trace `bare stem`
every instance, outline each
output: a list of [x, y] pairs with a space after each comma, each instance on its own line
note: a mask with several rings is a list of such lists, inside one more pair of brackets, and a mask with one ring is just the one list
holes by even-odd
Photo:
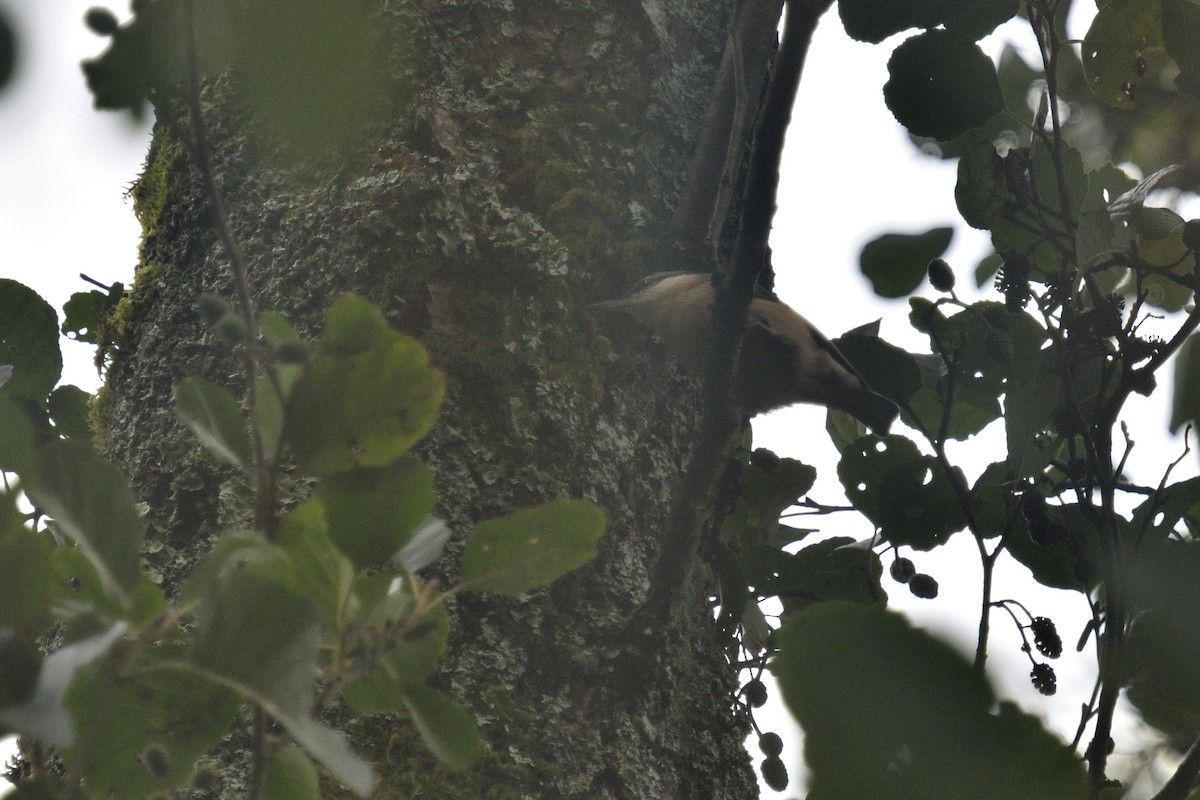
[[270, 540], [273, 536], [277, 523], [275, 511], [275, 477], [253, 414], [256, 403], [258, 365], [258, 324], [249, 281], [246, 257], [232, 231], [228, 211], [216, 181], [200, 100], [200, 90], [194, 0], [184, 0], [185, 22], [185, 46], [188, 68], [188, 88], [186, 94], [191, 130], [191, 150], [199, 171], [220, 239], [231, 264], [241, 312], [247, 327], [247, 340], [242, 348], [243, 370], [246, 382], [247, 401], [250, 408], [249, 426], [254, 462], [253, 466], [256, 486], [254, 523]]

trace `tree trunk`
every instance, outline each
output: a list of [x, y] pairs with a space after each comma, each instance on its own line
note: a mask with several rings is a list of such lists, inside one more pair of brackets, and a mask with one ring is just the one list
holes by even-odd
[[[663, 621], [654, 679], [638, 693], [626, 693], [609, 674], [622, 626], [645, 596], [673, 486], [686, 459], [695, 427], [695, 392], [640, 330], [592, 319], [584, 305], [615, 295], [669, 258], [672, 211], [717, 73], [729, 4], [718, 0], [544, 0], [540, 2], [387, 0], [376, 28], [390, 52], [377, 112], [361, 121], [362, 139], [355, 147], [312, 168], [278, 167], [232, 73], [208, 89], [204, 98], [217, 175], [238, 237], [248, 254], [259, 308], [279, 310], [309, 336], [318, 333], [324, 310], [340, 292], [355, 292], [381, 305], [393, 326], [422, 340], [449, 381], [440, 420], [420, 451], [437, 476], [440, 513], [462, 535], [474, 522], [557, 497], [584, 497], [601, 505], [610, 523], [596, 562], [524, 600], [459, 595], [455, 600], [452, 647], [438, 681], [475, 711], [491, 754], [467, 775], [436, 766], [406, 722], [379, 716], [345, 723], [382, 774], [378, 797], [746, 798], [757, 793], [743, 742], [748, 729], [730, 710], [736, 681], [705, 600], [706, 570], [699, 571], [677, 618]], [[172, 384], [189, 374], [237, 384], [236, 367], [197, 318], [196, 299], [207, 290], [232, 298], [230, 273], [187, 152], [161, 126], [134, 194], [146, 236], [106, 397], [109, 453], [126, 467], [151, 511], [152, 562], [170, 591], [221, 531], [247, 523], [246, 486], [202, 453], [170, 413]], [[453, 581], [454, 545], [440, 571]]]

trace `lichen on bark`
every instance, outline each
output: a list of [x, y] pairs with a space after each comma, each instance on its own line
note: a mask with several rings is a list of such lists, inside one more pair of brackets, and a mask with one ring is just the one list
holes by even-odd
[[[610, 523], [597, 562], [522, 600], [460, 596], [455, 600], [453, 645], [437, 680], [475, 711], [491, 753], [472, 774], [430, 776], [431, 763], [404, 722], [386, 717], [351, 721], [348, 729], [386, 775], [379, 797], [409, 796], [419, 787], [427, 797], [744, 798], [757, 791], [742, 741], [747, 730], [729, 709], [736, 682], [704, 601], [703, 573], [678, 619], [665, 620], [655, 681], [637, 696], [623, 696], [606, 670], [620, 628], [644, 596], [673, 486], [686, 457], [695, 427], [695, 390], [640, 333], [592, 319], [585, 303], [614, 296], [638, 276], [658, 270], [671, 252], [670, 218], [720, 58], [726, 2], [386, 0], [379, 9], [377, 33], [389, 48], [386, 86], [351, 149], [300, 169], [274, 159], [240, 91], [236, 71], [207, 87], [206, 106], [218, 175], [261, 307], [281, 311], [309, 336], [318, 332], [323, 311], [338, 294], [351, 290], [381, 305], [393, 326], [422, 340], [449, 381], [439, 422], [419, 452], [436, 472], [440, 511], [461, 538], [476, 521], [560, 496], [586, 497], [604, 508]], [[142, 268], [154, 267], [153, 290], [134, 291], [109, 383], [108, 451], [128, 468], [148, 508], [157, 568], [170, 589], [235, 516], [223, 508], [241, 488], [197, 448], [170, 413], [171, 386], [190, 373], [237, 386], [236, 363], [213, 344], [194, 309], [205, 290], [232, 296], [229, 272], [186, 157], [165, 165], [153, 156], [144, 179], [154, 198]], [[452, 581], [457, 549], [453, 544], [439, 574]]]

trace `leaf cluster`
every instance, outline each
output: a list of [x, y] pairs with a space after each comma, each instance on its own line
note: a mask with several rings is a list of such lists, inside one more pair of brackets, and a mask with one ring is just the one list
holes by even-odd
[[[964, 222], [989, 234], [993, 250], [974, 271], [981, 286], [993, 279], [999, 299], [965, 303], [955, 291], [955, 269], [942, 258], [953, 233], [947, 226], [916, 234], [887, 233], [864, 247], [859, 266], [878, 294], [892, 299], [912, 295], [928, 277], [936, 298], [910, 297], [908, 323], [928, 340], [928, 352], [908, 352], [879, 339], [877, 325], [851, 332], [834, 342], [874, 388], [896, 403], [913, 435], [871, 436], [846, 415], [830, 412], [828, 430], [841, 455], [837, 470], [848, 500], [876, 529], [866, 543], [840, 539], [797, 547], [800, 536], [764, 519], [789, 500], [807, 514], [835, 511], [804, 496], [812, 476], [765, 500], [753, 465], [743, 468], [744, 489], [726, 529], [738, 542], [735, 574], [760, 593], [782, 598], [785, 619], [778, 634], [738, 605], [744, 643], [778, 645], [772, 668], [805, 731], [813, 797], [1085, 797], [1105, 789], [1113, 710], [1121, 690], [1182, 749], [1200, 737], [1199, 703], [1190, 682], [1200, 664], [1190, 646], [1196, 578], [1192, 549], [1200, 526], [1200, 482], [1171, 480], [1171, 463], [1156, 486], [1135, 485], [1123, 471], [1132, 443], [1120, 422], [1126, 399], [1155, 391], [1157, 371], [1176, 360], [1172, 431], [1200, 419], [1196, 292], [1200, 285], [1200, 225], [1157, 203], [1163, 187], [1192, 188], [1190, 170], [1154, 165], [1140, 181], [1116, 165], [1122, 160], [1066, 121], [1084, 108], [1134, 109], [1171, 77], [1185, 101], [1195, 96], [1196, 55], [1185, 43], [1200, 40], [1200, 18], [1193, 3], [1116, 0], [1102, 4], [1076, 60], [1062, 31], [1063, 4], [1051, 2], [908, 0], [883, 6], [863, 0], [839, 0], [839, 15], [852, 38], [876, 43], [916, 28], [894, 48], [883, 93], [888, 108], [924, 150], [959, 159], [955, 199]], [[1060, 688], [1048, 662], [1063, 653], [1055, 623], [1012, 600], [993, 601], [993, 569], [1001, 556], [1012, 557], [1046, 586], [1081, 592], [1093, 610], [1078, 649], [1095, 639], [1101, 679], [1082, 711], [1077, 742], [1091, 724], [1093, 740], [1079, 757], [1016, 707], [997, 702], [982, 677], [993, 610], [1006, 610], [1020, 630], [1034, 685], [1045, 694]], [[936, 595], [936, 583], [899, 552], [938, 548], [962, 530], [974, 539], [984, 572], [982, 610], [974, 665], [884, 610], [879, 554], [893, 551], [891, 576], [919, 596]], [[995, 65], [976, 41], [1019, 12], [1028, 24], [1042, 62], [1031, 68], [1010, 47]], [[992, 424], [1003, 426], [1005, 451], [973, 478], [953, 463], [947, 443], [967, 441]], [[861, 595], [848, 591], [850, 552], [857, 558]], [[1143, 333], [1153, 325], [1171, 330], [1162, 338]], [[1066, 96], [1066, 85], [1091, 94]]]
[[[459, 584], [442, 591], [416, 574], [438, 557], [451, 532], [433, 513], [436, 498], [431, 471], [408, 451], [433, 426], [445, 384], [418, 343], [387, 328], [377, 307], [344, 295], [329, 310], [324, 334], [310, 349], [277, 313], [260, 316], [260, 341], [240, 343], [265, 355], [253, 403], [243, 405], [225, 388], [196, 377], [176, 386], [176, 412], [214, 457], [250, 475], [267, 473], [274, 481], [287, 458], [316, 483], [310, 498], [284, 514], [272, 508], [252, 528], [226, 531], [171, 602], [143, 571], [140, 556], [145, 527], [126, 478], [90, 448], [80, 400], [56, 384], [57, 328], [52, 310], [28, 288], [7, 281], [0, 285], [0, 318], [17, 321], [10, 333], [12, 377], [0, 391], [8, 415], [0, 443], [0, 465], [16, 474], [35, 512], [21, 516], [12, 490], [0, 497], [0, 671], [0, 726], [57, 749], [67, 770], [36, 778], [45, 796], [142, 798], [204, 779], [196, 764], [234, 725], [244, 703], [281, 730], [254, 743], [262, 765], [252, 795], [270, 798], [318, 797], [317, 764], [361, 797], [372, 791], [373, 772], [318, 715], [339, 697], [360, 713], [404, 712], [439, 759], [458, 769], [471, 765], [482, 746], [471, 712], [428, 683], [447, 644], [451, 624], [445, 603], [461, 589], [520, 596], [591, 560], [606, 523], [592, 504], [564, 499], [480, 523], [465, 545]], [[209, 298], [206, 306], [215, 328], [230, 311]], [[54, 625], [52, 653], [43, 657], [38, 641]]]

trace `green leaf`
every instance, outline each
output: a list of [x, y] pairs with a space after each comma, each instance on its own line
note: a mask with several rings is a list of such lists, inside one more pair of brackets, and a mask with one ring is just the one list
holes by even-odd
[[[137, 116], [144, 112], [145, 103], [156, 88], [165, 89], [186, 80], [187, 61], [183, 53], [184, 29], [183, 3], [173, 0], [139, 4], [132, 19], [111, 36], [109, 47], [98, 57], [84, 61], [82, 66], [96, 109], [126, 110]], [[221, 2], [195, 4], [194, 10], [195, 30], [200, 73], [211, 75], [227, 67], [232, 57], [230, 28], [224, 19], [229, 4]]]
[[905, 296], [915, 290], [924, 279], [929, 261], [942, 255], [948, 247], [953, 237], [953, 229], [948, 227], [938, 227], [920, 234], [884, 234], [865, 245], [860, 255], [859, 262], [861, 271], [871, 281], [873, 290], [881, 296], [893, 298]]
[[376, 306], [354, 295], [342, 294], [330, 307], [326, 316], [326, 329], [318, 345], [318, 352], [332, 354], [352, 356], [367, 352], [386, 340], [389, 330], [381, 310]]
[[319, 476], [361, 467], [383, 466], [404, 453], [431, 428], [444, 391], [444, 377], [429, 365], [426, 350], [416, 341], [385, 328], [379, 309], [353, 296], [342, 296], [328, 312], [326, 332], [294, 392], [284, 435], [305, 471]]
[[1169, 429], [1174, 434], [1183, 425], [1200, 421], [1200, 335], [1193, 334], [1186, 340], [1177, 353], [1174, 368], [1174, 391], [1172, 401], [1172, 411]]
[[1049, 429], [1052, 415], [1058, 404], [1060, 388], [1051, 380], [1053, 376], [1049, 375], [1042, 381], [1015, 381], [1008, 389], [1005, 404], [1005, 423], [1008, 457], [1008, 463], [1016, 478], [1031, 477], [1041, 473], [1053, 457], [1052, 445], [1042, 434]]
[[835, 409], [828, 409], [826, 417], [826, 430], [832, 442], [839, 453], [844, 452], [846, 448], [866, 434], [866, 429], [864, 425], [849, 414]]
[[[965, 520], [951, 483], [934, 457], [921, 454], [911, 440], [894, 434], [878, 440], [864, 438], [847, 448], [838, 464], [838, 475], [845, 489], [847, 498], [880, 529], [883, 537], [893, 545], [908, 545], [920, 550], [928, 550], [946, 541], [950, 534], [965, 527]], [[955, 468], [953, 479], [965, 484], [965, 477]]]
[[1077, 505], [1072, 504], [1061, 506], [1052, 502], [1048, 507], [1049, 530], [1041, 532], [1041, 543], [1035, 542], [1026, 521], [1018, 514], [1014, 520], [1015, 526], [1013, 532], [1005, 541], [1006, 548], [1013, 557], [1029, 569], [1035, 580], [1048, 587], [1073, 591], [1086, 591], [1095, 585], [1100, 555], [1098, 542], [1093, 527], [1084, 516]]
[[914, 355], [873, 335], [851, 331], [833, 340], [836, 347], [850, 361], [872, 389], [897, 403], [905, 403], [922, 385], [918, 363]]
[[246, 699], [259, 704], [286, 729], [292, 737], [356, 794], [366, 797], [375, 781], [373, 769], [351, 751], [341, 734], [310, 717], [319, 637], [317, 608], [294, 588], [290, 565], [283, 549], [244, 536], [221, 548], [230, 537], [223, 539], [191, 577], [183, 597], [198, 599], [193, 645], [188, 664], [198, 674], [232, 689]]
[[362, 120], [376, 100], [377, 79], [384, 66], [372, 15], [366, 7], [348, 0], [266, 0], [246, 6], [238, 25], [234, 29], [251, 97], [268, 129], [282, 142], [302, 156], [320, 157], [362, 132]]
[[811, 489], [816, 477], [816, 469], [794, 459], [784, 458], [770, 470], [751, 464], [743, 465], [740, 474], [740, 492], [733, 512], [726, 517], [724, 527], [731, 532], [730, 540], [744, 545], [763, 543], [781, 546], [792, 540], [785, 533], [791, 530], [779, 525], [780, 514]]
[[118, 282], [113, 284], [107, 292], [95, 290], [73, 294], [63, 307], [64, 319], [61, 328], [62, 333], [77, 341], [93, 344], [101, 344], [99, 332], [105, 318], [113, 310], [124, 295], [124, 285]]
[[295, 332], [293, 327], [287, 319], [280, 313], [268, 310], [260, 313], [258, 317], [258, 327], [265, 342], [273, 348], [285, 341], [295, 338]]
[[991, 252], [980, 260], [974, 271], [975, 284], [977, 288], [982, 288], [987, 284], [992, 283], [995, 277], [1003, 263], [1003, 259], [997, 252]]
[[26, 491], [33, 503], [52, 517], [57, 528], [77, 543], [95, 567], [106, 589], [126, 601], [140, 574], [139, 555], [145, 527], [135, 508], [133, 494], [125, 477], [112, 465], [100, 457], [87, 445], [75, 440], [50, 441], [34, 454], [35, 471], [27, 477]]
[[320, 800], [321, 795], [318, 776], [315, 766], [302, 749], [293, 745], [287, 745], [276, 751], [267, 767], [261, 795], [262, 800]]
[[1162, 0], [1162, 29], [1165, 48], [1183, 73], [1195, 73], [1200, 70], [1200, 3], [1195, 0]]
[[60, 379], [62, 362], [58, 341], [59, 330], [56, 313], [52, 307], [33, 290], [13, 280], [0, 279], [0, 365], [12, 366], [12, 375], [0, 388], [0, 395], [27, 397], [40, 405]]
[[32, 635], [41, 634], [51, 621], [50, 608], [54, 592], [53, 571], [51, 563], [52, 543], [46, 534], [33, 532], [24, 526], [22, 517], [15, 506], [11, 493], [0, 494], [0, 628], [13, 628]]
[[480, 751], [481, 741], [473, 716], [465, 707], [439, 692], [423, 685], [409, 685], [405, 691], [405, 702], [410, 716], [430, 750], [444, 763], [457, 769], [467, 769], [474, 763]]
[[888, 63], [889, 79], [884, 87], [885, 101], [897, 120], [916, 136], [927, 136], [940, 140], [951, 140], [984, 123], [1003, 109], [1003, 99], [993, 62], [970, 38], [941, 30], [932, 30], [908, 39], [895, 50]]
[[[1111, 164], [1107, 164], [1087, 174], [1088, 191], [1080, 213], [1079, 225], [1076, 234], [1076, 253], [1080, 265], [1091, 266], [1122, 245], [1127, 244], [1128, 233], [1114, 225], [1114, 217], [1106, 198], [1121, 195], [1133, 185], [1133, 180], [1123, 171]], [[1100, 287], [1111, 292], [1118, 285], [1120, 269], [1112, 269], [1108, 285]]]
[[895, 34], [913, 27], [931, 28], [940, 23], [945, 0], [902, 0], [885, 7], [869, 0], [842, 0], [836, 5], [847, 34], [853, 39], [873, 43], [878, 43]]
[[372, 792], [376, 778], [373, 767], [354, 753], [348, 745], [344, 735], [310, 717], [290, 716], [268, 701], [260, 700], [266, 710], [274, 716], [297, 742], [343, 784], [360, 797], [366, 798]]
[[[85, 777], [91, 787], [102, 787], [105, 797], [136, 800], [185, 786], [193, 774], [195, 761], [226, 735], [238, 709], [239, 698], [227, 689], [186, 671], [170, 668], [170, 653], [151, 652], [149, 665], [158, 669], [120, 673], [112, 664], [88, 670], [73, 683], [66, 702], [80, 731], [73, 747], [64, 754], [67, 763]], [[153, 761], [145, 756], [154, 753]]]
[[1200, 624], [1200, 591], [1195, 576], [1200, 573], [1200, 547], [1196, 543], [1167, 540], [1155, 552], [1142, 554], [1134, 565], [1135, 571], [1131, 586], [1137, 605], [1131, 611], [1132, 626], [1125, 644], [1129, 667], [1128, 695], [1146, 721], [1168, 735], [1173, 745], [1182, 749], [1190, 745], [1200, 721], [1200, 694], [1195, 677], [1200, 667], [1200, 642], [1194, 634]]
[[463, 557], [461, 579], [476, 591], [492, 591], [515, 596], [547, 584], [566, 573], [587, 563], [594, 558], [598, 541], [604, 530], [606, 522], [603, 512], [592, 503], [580, 500], [560, 499], [534, 508], [518, 511], [500, 518], [479, 523], [468, 541]]
[[1081, 761], [1071, 749], [1046, 730], [1037, 719], [1004, 702], [994, 711], [995, 696], [978, 671], [946, 644], [913, 627], [905, 618], [876, 606], [839, 602], [820, 603], [788, 617], [778, 636], [780, 651], [770, 667], [780, 683], [784, 698], [805, 731], [805, 757], [811, 771], [810, 792], [832, 800], [865, 798], [975, 800], [1029, 800], [1087, 798], [1089, 787]]
[[[1064, 142], [1053, 149], [1041, 139], [1035, 139], [1030, 151], [1030, 168], [1033, 187], [1040, 201], [1052, 209], [1071, 209], [1076, 211], [1084, 205], [1088, 190], [1088, 179], [1079, 150]], [[1061, 194], [1064, 187], [1066, 191], [1066, 198]], [[1060, 185], [1059, 168], [1063, 177]]]
[[862, 603], [884, 603], [888, 597], [881, 584], [882, 566], [879, 559], [872, 550], [847, 537], [834, 537], [805, 547], [793, 554], [776, 548], [761, 546], [746, 548], [741, 555], [741, 567], [749, 584], [754, 587], [756, 594], [779, 596], [787, 613], [811, 604], [833, 600], [843, 600]]
[[355, 576], [355, 569], [347, 557], [333, 544], [328, 535], [324, 512], [320, 504], [311, 499], [302, 503], [285, 516], [279, 525], [278, 542], [288, 553], [293, 569], [298, 590], [315, 603], [325, 622], [337, 629], [342, 623], [342, 618], [348, 611], [345, 601]]
[[993, 32], [996, 28], [1016, 15], [1020, 7], [1019, 0], [947, 0], [946, 5], [947, 9], [944, 24], [946, 29], [954, 33], [960, 34], [973, 40], [977, 40]]
[[1102, 6], [1093, 20], [1082, 46], [1082, 61], [1088, 84], [1098, 99], [1114, 107], [1128, 109], [1136, 105], [1141, 80], [1148, 75], [1153, 81], [1168, 63], [1163, 40], [1162, 14], [1163, 3], [1140, 0], [1111, 0]]
[[201, 378], [194, 377], [185, 379], [176, 385], [174, 392], [175, 411], [187, 427], [197, 436], [207, 449], [223, 461], [248, 470], [253, 461], [246, 421], [236, 400], [228, 390]]
[[42, 658], [33, 634], [14, 631], [7, 627], [0, 627], [0, 708], [12, 707], [28, 701], [35, 693], [42, 666]]
[[1155, 547], [1167, 540], [1184, 518], [1200, 519], [1200, 477], [1195, 477], [1163, 487], [1135, 509], [1129, 526], [1134, 535], [1139, 548]]
[[433, 472], [415, 457], [408, 455], [384, 467], [358, 469], [327, 476], [320, 481], [314, 495], [324, 509], [330, 539], [360, 569], [380, 564], [396, 555], [410, 539], [418, 526], [432, 511], [436, 498], [433, 486]]
[[48, 409], [57, 431], [65, 437], [86, 440], [90, 440], [92, 433], [90, 422], [90, 405], [93, 395], [73, 385], [62, 385], [53, 390], [48, 399]]
[[63, 609], [69, 609], [85, 621], [90, 618], [124, 620], [136, 626], [147, 626], [165, 608], [165, 600], [160, 589], [145, 572], [141, 572], [127, 600], [116, 596], [107, 590], [94, 563], [77, 547], [55, 547], [49, 552], [54, 579], [55, 596], [54, 605]]
[[1008, 186], [1003, 158], [998, 154], [992, 141], [981, 137], [965, 151], [958, 164], [955, 198], [958, 209], [964, 220], [973, 227], [981, 229], [990, 229], [1017, 199]]
[[450, 633], [450, 618], [444, 602], [431, 605], [426, 601], [419, 613], [415, 613], [416, 605], [413, 594], [425, 589], [418, 581], [405, 580], [401, 588], [391, 592], [372, 608], [367, 609], [365, 623], [367, 628], [383, 631], [401, 632], [388, 655], [391, 666], [406, 682], [421, 682], [432, 676], [438, 660], [446, 650]]
[[259, 377], [256, 387], [253, 412], [255, 426], [267, 458], [273, 462], [278, 460], [282, 440], [286, 414], [283, 401], [275, 389], [275, 383], [264, 375]]
[[311, 699], [316, 642], [315, 614], [311, 602], [288, 586], [285, 571], [286, 561], [276, 556], [268, 546], [233, 548], [230, 553], [213, 551], [218, 563], [205, 567], [214, 574], [195, 611], [194, 645], [190, 658], [198, 667], [274, 699], [289, 710], [306, 713]]
[[980, 532], [987, 539], [1005, 534], [1016, 514], [1013, 473], [1006, 461], [999, 461], [989, 465], [976, 481], [971, 491], [971, 508]]
[[[1001, 416], [1001, 406], [994, 393], [982, 391], [979, 387], [968, 385], [957, 388], [949, 407], [949, 421], [946, 428], [946, 438], [954, 440], [965, 440], [978, 433]], [[906, 411], [902, 417], [911, 426], [928, 431], [933, 435], [938, 435], [946, 412], [948, 395], [945, 380], [940, 380], [935, 384], [923, 388], [914, 395], [909, 404], [912, 413]]]
[[[372, 666], [371, 671], [349, 685], [345, 693], [346, 700], [362, 713], [383, 713], [398, 710], [404, 703], [408, 685], [422, 683], [433, 674], [438, 660], [445, 650], [449, 639], [450, 621], [444, 604], [438, 604], [419, 612], [413, 594], [417, 587], [406, 581], [403, 586], [386, 594], [366, 610], [363, 626], [369, 636], [364, 643], [368, 648], [376, 646], [371, 637], [391, 636], [398, 631], [402, 632], [388, 643], [388, 649]], [[365, 600], [366, 591], [357, 594]]]
[[0, 419], [4, 420], [0, 427], [0, 469], [26, 475], [32, 468], [32, 461], [36, 438], [34, 428], [27, 415], [28, 401], [24, 399], [0, 396]]
[[64, 646], [47, 656], [41, 668], [35, 692], [25, 703], [0, 710], [0, 726], [58, 748], [71, 747], [75, 741], [76, 726], [63, 703], [69, 689], [81, 669], [104, 654], [128, 629], [127, 623], [119, 622], [90, 638]]

